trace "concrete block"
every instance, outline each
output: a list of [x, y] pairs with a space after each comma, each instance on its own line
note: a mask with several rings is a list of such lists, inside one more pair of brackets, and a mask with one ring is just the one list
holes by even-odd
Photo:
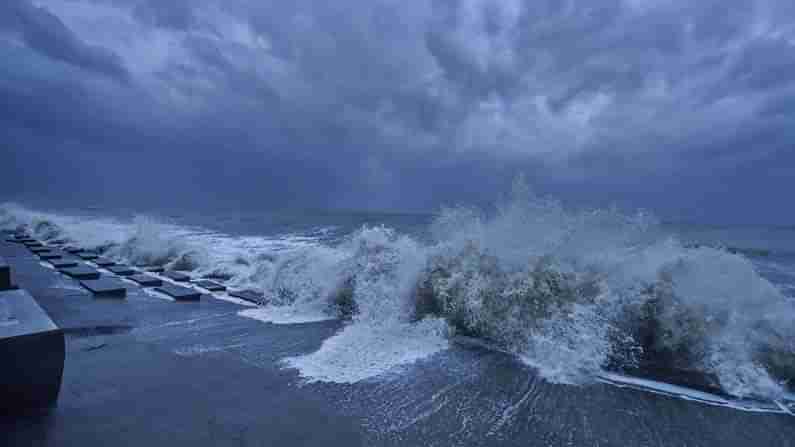
[[33, 243], [37, 242], [37, 240], [32, 238], [27, 237], [17, 238], [13, 238], [7, 239], [8, 242], [20, 243], [21, 244], [29, 243]]
[[200, 300], [201, 294], [199, 291], [191, 288], [169, 284], [164, 285], [155, 289], [155, 290], [170, 296], [176, 300], [181, 301], [196, 301]]
[[162, 285], [163, 281], [156, 277], [150, 275], [144, 274], [140, 274], [136, 275], [133, 275], [127, 278], [137, 283], [143, 287], [158, 287]]
[[11, 270], [9, 264], [0, 256], [0, 290], [8, 290], [13, 288], [11, 277]]
[[230, 296], [244, 300], [250, 302], [254, 304], [265, 304], [266, 301], [262, 293], [249, 290], [234, 290], [229, 292]]
[[123, 265], [115, 265], [106, 267], [106, 269], [115, 274], [121, 276], [129, 276], [133, 275], [138, 272], [129, 266]]
[[125, 284], [120, 280], [112, 278], [102, 278], [97, 280], [86, 280], [80, 281], [81, 285], [90, 291], [95, 295], [100, 296], [126, 297], [126, 292], [127, 290]]
[[55, 405], [60, 391], [65, 357], [65, 345], [63, 333], [29, 294], [24, 290], [0, 291], [0, 359], [3, 359], [0, 371], [0, 412], [9, 415], [19, 415], [35, 409], [44, 408]]
[[101, 267], [106, 267], [116, 265], [116, 262], [105, 258], [100, 257], [93, 260], [91, 261]]
[[84, 260], [94, 260], [98, 258], [99, 256], [98, 254], [88, 251], [82, 251], [74, 254]]
[[55, 251], [46, 251], [48, 252], [43, 252], [38, 254], [40, 259], [43, 260], [47, 261], [56, 259], [60, 259], [63, 257], [63, 253]]
[[151, 273], [161, 273], [165, 271], [164, 267], [160, 266], [148, 266], [150, 267], [145, 267], [144, 270]]
[[25, 242], [22, 244], [29, 248], [41, 247], [44, 245], [40, 242], [35, 240], [30, 240], [29, 242]]
[[94, 269], [84, 265], [80, 266], [63, 268], [59, 269], [60, 272], [75, 279], [82, 280], [91, 280], [100, 278], [100, 272]]
[[38, 254], [51, 251], [53, 250], [49, 247], [44, 246], [41, 246], [37, 247], [30, 247], [30, 251], [35, 254]]
[[57, 269], [76, 267], [79, 265], [79, 261], [72, 259], [54, 259], [49, 261], [50, 264]]
[[79, 247], [73, 246], [68, 246], [64, 248], [64, 252], [65, 251], [72, 254], [80, 253], [80, 252], [84, 251], [84, 249]]
[[190, 276], [187, 275], [179, 272], [169, 271], [170, 272], [166, 272], [162, 273], [163, 276], [177, 282], [186, 282], [190, 280]]
[[192, 283], [198, 286], [210, 291], [215, 292], [225, 291], [227, 286], [208, 280], [199, 280]]

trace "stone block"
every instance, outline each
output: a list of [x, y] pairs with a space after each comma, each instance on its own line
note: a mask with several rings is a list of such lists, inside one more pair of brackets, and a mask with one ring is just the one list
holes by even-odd
[[125, 284], [120, 280], [112, 278], [102, 278], [97, 280], [84, 280], [80, 282], [82, 286], [90, 291], [95, 295], [100, 296], [126, 297], [126, 292], [127, 290]]
[[0, 413], [7, 415], [20, 415], [30, 411], [55, 405], [60, 391], [65, 357], [65, 345], [63, 332], [58, 328], [26, 290], [0, 291], [0, 359], [3, 359], [0, 369]]
[[63, 257], [63, 253], [61, 253], [57, 251], [46, 251], [48, 252], [43, 252], [38, 254], [40, 259], [43, 260], [47, 261], [57, 259], [59, 259]]
[[101, 267], [106, 267], [116, 265], [116, 262], [108, 259], [100, 257], [93, 260], [92, 261], [92, 262]]
[[199, 280], [192, 283], [198, 286], [210, 291], [215, 292], [225, 291], [227, 286], [208, 280]]
[[178, 301], [200, 301], [201, 293], [195, 289], [171, 284], [166, 284], [155, 289], [155, 290], [171, 297]]
[[190, 280], [190, 276], [187, 275], [179, 272], [169, 271], [170, 272], [166, 272], [162, 273], [162, 277], [163, 276], [177, 282], [186, 282]]
[[63, 268], [59, 269], [60, 272], [75, 279], [82, 280], [91, 280], [100, 278], [100, 272], [94, 269], [84, 265], [80, 266]]
[[22, 244], [29, 243], [33, 243], [37, 242], [37, 240], [29, 237], [23, 237], [21, 238], [15, 238], [7, 239], [8, 242], [12, 242]]
[[236, 298], [256, 304], [265, 304], [266, 301], [262, 293], [249, 290], [234, 290], [229, 292], [229, 295]]
[[61, 269], [65, 268], [76, 267], [80, 264], [77, 260], [71, 259], [54, 259], [49, 261], [50, 264], [57, 269]]
[[121, 276], [130, 276], [136, 274], [137, 272], [136, 270], [128, 266], [124, 265], [115, 265], [106, 267], [106, 269], [115, 274]]
[[160, 287], [164, 282], [160, 279], [151, 275], [143, 274], [139, 274], [137, 275], [133, 275], [127, 278], [137, 283], [143, 287]]

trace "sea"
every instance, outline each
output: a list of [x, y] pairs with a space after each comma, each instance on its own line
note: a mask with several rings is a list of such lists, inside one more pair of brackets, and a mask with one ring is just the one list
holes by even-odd
[[[513, 195], [487, 208], [455, 206], [428, 213], [304, 210], [231, 210], [203, 212], [84, 207], [61, 208], [9, 202], [0, 205], [0, 229], [25, 229], [44, 241], [66, 240], [135, 266], [156, 265], [222, 281], [230, 287], [264, 293], [263, 305], [241, 311], [241, 316], [273, 324], [303, 325], [332, 320], [343, 321], [342, 328], [311, 354], [282, 359], [281, 367], [296, 370], [305, 384], [352, 386], [371, 383], [384, 394], [406, 377], [400, 374], [415, 367], [432, 368], [452, 347], [498, 353], [505, 359], [487, 368], [524, 368], [536, 383], [582, 390], [597, 384], [626, 387], [740, 411], [787, 413], [792, 411], [795, 370], [795, 226], [710, 225], [662, 221], [648, 212], [571, 208], [556, 200], [517, 190]], [[490, 413], [482, 408], [466, 417], [490, 414], [489, 430], [507, 425], [528, 395], [527, 382], [511, 402]], [[437, 413], [450, 396], [439, 390], [419, 408], [390, 408], [389, 412], [405, 412], [402, 425]], [[458, 355], [445, 361], [444, 372], [460, 371], [459, 385], [473, 369], [485, 368], [477, 356]]]

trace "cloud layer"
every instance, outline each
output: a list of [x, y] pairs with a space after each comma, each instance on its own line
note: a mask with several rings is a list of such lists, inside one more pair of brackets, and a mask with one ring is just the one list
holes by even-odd
[[[795, 215], [778, 204], [795, 172], [792, 119], [795, 109], [795, 6], [784, 0], [701, 1], [617, 0], [522, 1], [514, 0], [363, 1], [147, 0], [10, 0], [0, 5], [0, 53], [6, 62], [0, 70], [0, 138], [14, 162], [2, 168], [8, 192], [36, 194], [61, 184], [98, 199], [97, 185], [116, 197], [137, 190], [167, 190], [211, 202], [226, 202], [232, 197], [274, 205], [424, 209], [445, 202], [481, 202], [493, 197], [518, 172], [525, 172], [537, 189], [578, 202], [652, 208], [667, 217], [702, 220], [785, 221]], [[47, 188], [18, 174], [33, 162], [48, 174]]]

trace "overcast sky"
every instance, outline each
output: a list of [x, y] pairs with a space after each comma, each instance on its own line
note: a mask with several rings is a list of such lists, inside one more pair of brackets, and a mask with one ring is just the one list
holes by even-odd
[[523, 171], [534, 189], [577, 205], [646, 208], [667, 219], [794, 224], [795, 124], [795, 3], [790, 0], [456, 0], [1, 0], [0, 7], [0, 185], [4, 197], [20, 200], [43, 198], [73, 202], [226, 206], [364, 208], [384, 210], [427, 210], [445, 203], [484, 203], [505, 192], [516, 174]]

